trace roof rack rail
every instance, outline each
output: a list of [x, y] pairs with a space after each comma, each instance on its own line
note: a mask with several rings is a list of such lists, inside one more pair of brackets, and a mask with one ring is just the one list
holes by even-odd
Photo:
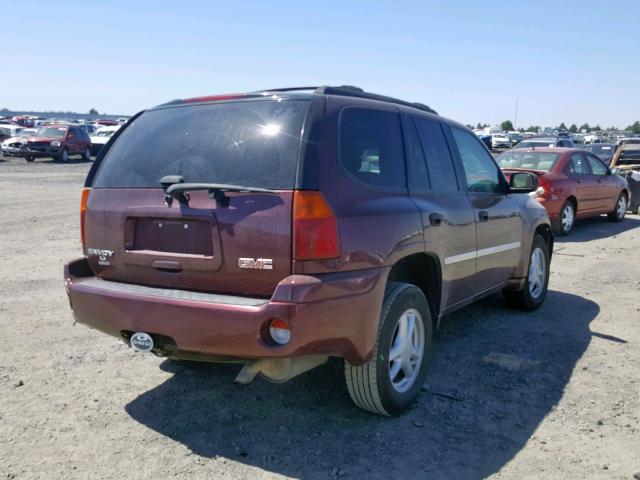
[[428, 106], [417, 102], [410, 102], [387, 96], [366, 92], [362, 89], [358, 87], [345, 85], [336, 87], [330, 86], [326, 86], [318, 87], [313, 93], [349, 96], [377, 100], [415, 108], [437, 115], [437, 112]]
[[410, 102], [391, 97], [368, 92], [359, 87], [351, 85], [341, 85], [343, 86], [293, 87], [266, 89], [251, 93], [282, 92], [308, 90], [312, 90], [314, 94], [326, 94], [347, 96], [370, 99], [406, 106], [422, 110], [437, 115], [436, 111], [424, 104], [416, 102]]

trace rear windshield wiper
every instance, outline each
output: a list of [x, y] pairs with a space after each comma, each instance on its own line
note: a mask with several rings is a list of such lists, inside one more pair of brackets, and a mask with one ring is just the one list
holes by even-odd
[[161, 178], [160, 182], [165, 190], [165, 200], [168, 206], [171, 206], [173, 199], [177, 199], [180, 203], [188, 206], [189, 196], [187, 192], [204, 190], [208, 191], [210, 198], [214, 199], [223, 206], [227, 206], [229, 202], [229, 198], [224, 193], [229, 192], [258, 193], [279, 193], [275, 190], [256, 187], [250, 187], [230, 184], [208, 183], [182, 183], [183, 179], [181, 176], [169, 176]]

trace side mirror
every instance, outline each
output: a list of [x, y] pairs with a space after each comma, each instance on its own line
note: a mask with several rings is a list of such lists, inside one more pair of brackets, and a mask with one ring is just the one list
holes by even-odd
[[528, 172], [513, 172], [510, 177], [509, 184], [510, 188], [513, 193], [528, 193], [536, 191], [538, 187], [538, 176], [532, 173]]

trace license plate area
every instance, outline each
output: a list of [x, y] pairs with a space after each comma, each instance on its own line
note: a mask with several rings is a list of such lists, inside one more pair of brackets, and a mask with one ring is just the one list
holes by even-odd
[[206, 257], [212, 257], [214, 253], [213, 244], [213, 226], [205, 220], [177, 218], [138, 218], [134, 217], [126, 219], [125, 236], [125, 250], [132, 252], [158, 252], [182, 255], [196, 255]]

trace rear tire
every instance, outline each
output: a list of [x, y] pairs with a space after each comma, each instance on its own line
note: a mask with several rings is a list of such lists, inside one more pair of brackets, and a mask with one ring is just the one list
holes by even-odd
[[370, 359], [362, 365], [355, 366], [345, 361], [345, 379], [350, 396], [356, 405], [365, 410], [382, 415], [398, 415], [411, 406], [421, 390], [428, 368], [432, 346], [432, 318], [426, 298], [420, 289], [413, 285], [405, 283], [388, 282], [381, 312], [379, 329], [374, 351]]
[[617, 200], [613, 211], [608, 214], [608, 219], [613, 222], [622, 222], [624, 219], [628, 205], [628, 201], [627, 196], [624, 192], [621, 192]]
[[58, 156], [54, 157], [54, 161], [64, 163], [68, 163], [69, 159], [69, 153], [67, 149], [66, 148], [62, 150], [62, 151]]
[[547, 243], [541, 235], [536, 234], [533, 239], [526, 279], [522, 289], [517, 291], [509, 290], [504, 290], [503, 292], [507, 305], [512, 307], [530, 311], [535, 310], [541, 306], [545, 299], [547, 294], [550, 271], [550, 258]]
[[89, 147], [87, 147], [84, 152], [82, 156], [82, 160], [86, 162], [90, 161], [91, 157], [91, 152]]
[[30, 163], [33, 162], [34, 162], [35, 158], [34, 156], [29, 156], [25, 157], [25, 160]]
[[575, 222], [576, 210], [575, 205], [568, 199], [563, 205], [557, 218], [553, 221], [552, 226], [554, 233], [558, 235], [565, 236], [571, 231]]

